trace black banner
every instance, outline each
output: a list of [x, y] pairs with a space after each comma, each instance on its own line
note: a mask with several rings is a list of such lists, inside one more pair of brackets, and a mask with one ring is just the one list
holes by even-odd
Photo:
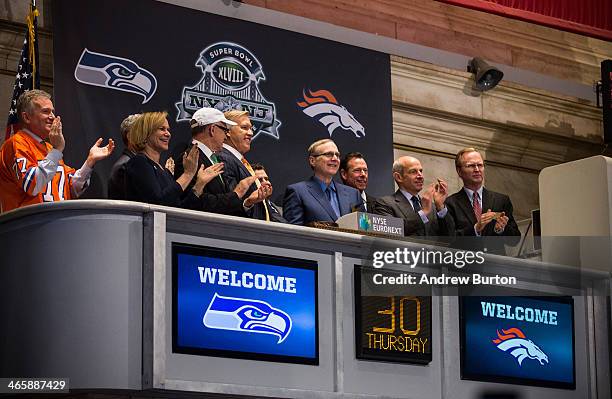
[[168, 110], [172, 135], [171, 150], [190, 140], [189, 118], [201, 106], [213, 106], [223, 110], [239, 107], [250, 111], [256, 134], [247, 159], [264, 164], [275, 187], [275, 200], [282, 196], [286, 185], [308, 178], [311, 174], [306, 155], [307, 148], [314, 140], [332, 137], [343, 154], [358, 150], [365, 155], [371, 174], [369, 190], [373, 195], [389, 194], [393, 189], [390, 171], [393, 157], [389, 55], [305, 35], [150, 0], [53, 1], [54, 41], [54, 100], [57, 113], [62, 117], [66, 142], [65, 158], [68, 164], [79, 167], [97, 137], [113, 138], [120, 145], [114, 157], [97, 165], [87, 197], [105, 197], [107, 180], [112, 164], [121, 152], [119, 125], [126, 115], [145, 111]]

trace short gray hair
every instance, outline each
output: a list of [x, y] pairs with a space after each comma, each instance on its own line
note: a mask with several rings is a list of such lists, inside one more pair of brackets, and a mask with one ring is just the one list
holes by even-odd
[[120, 127], [120, 131], [124, 145], [128, 146], [128, 141], [127, 136], [131, 128], [134, 123], [141, 115], [142, 114], [132, 114], [128, 116], [121, 122]]
[[308, 149], [308, 156], [312, 156], [315, 152], [318, 147], [325, 144], [329, 143], [333, 143], [335, 144], [333, 140], [329, 139], [320, 139], [322, 140], [318, 140], [311, 144]]
[[45, 91], [36, 89], [26, 91], [20, 95], [17, 101], [16, 108], [19, 120], [23, 122], [22, 115], [23, 112], [30, 113], [33, 111], [33, 102], [38, 98], [42, 98], [51, 99], [51, 95]]

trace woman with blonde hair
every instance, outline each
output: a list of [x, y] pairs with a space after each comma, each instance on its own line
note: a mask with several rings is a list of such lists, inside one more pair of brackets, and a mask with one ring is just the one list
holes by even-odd
[[[203, 166], [197, 170], [198, 150], [195, 144], [183, 157], [184, 173], [175, 180], [171, 173], [160, 164], [161, 153], [168, 150], [169, 142], [171, 136], [166, 112], [147, 112], [138, 117], [132, 126], [128, 134], [128, 139], [130, 150], [137, 154], [126, 164], [126, 199], [136, 201], [162, 205], [194, 209], [198, 209], [200, 202], [199, 198], [205, 185], [223, 171], [223, 163], [214, 164], [205, 170]], [[190, 182], [196, 175], [196, 183], [189, 192], [185, 192]]]

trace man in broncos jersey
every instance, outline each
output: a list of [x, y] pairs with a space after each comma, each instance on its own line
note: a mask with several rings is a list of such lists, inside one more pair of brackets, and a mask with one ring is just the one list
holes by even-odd
[[111, 138], [107, 146], [101, 147], [102, 137], [91, 148], [83, 166], [78, 171], [64, 164], [62, 158], [65, 145], [60, 117], [55, 115], [51, 96], [43, 90], [31, 90], [23, 93], [17, 101], [17, 112], [19, 116], [21, 129], [8, 139], [0, 149], [0, 211], [4, 212], [26, 205], [64, 200], [78, 197], [86, 188], [95, 163], [109, 156], [115, 147]]

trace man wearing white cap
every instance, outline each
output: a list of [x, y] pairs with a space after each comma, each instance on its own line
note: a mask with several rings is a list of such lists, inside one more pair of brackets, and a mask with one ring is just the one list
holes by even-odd
[[[198, 167], [203, 164], [207, 167], [219, 162], [216, 155], [222, 148], [226, 133], [230, 131], [228, 127], [236, 124], [225, 118], [222, 112], [213, 108], [201, 108], [193, 114], [190, 123], [192, 134], [192, 144], [198, 147], [199, 151]], [[228, 188], [222, 174], [207, 184], [201, 197], [202, 203], [201, 210], [211, 212], [242, 216], [246, 215], [245, 210], [266, 198], [261, 190], [253, 192], [247, 198], [243, 198], [256, 177], [249, 177], [240, 181], [232, 191]], [[181, 155], [176, 160], [176, 168], [175, 175], [181, 175], [183, 168]], [[190, 184], [194, 184], [193, 180]]]

